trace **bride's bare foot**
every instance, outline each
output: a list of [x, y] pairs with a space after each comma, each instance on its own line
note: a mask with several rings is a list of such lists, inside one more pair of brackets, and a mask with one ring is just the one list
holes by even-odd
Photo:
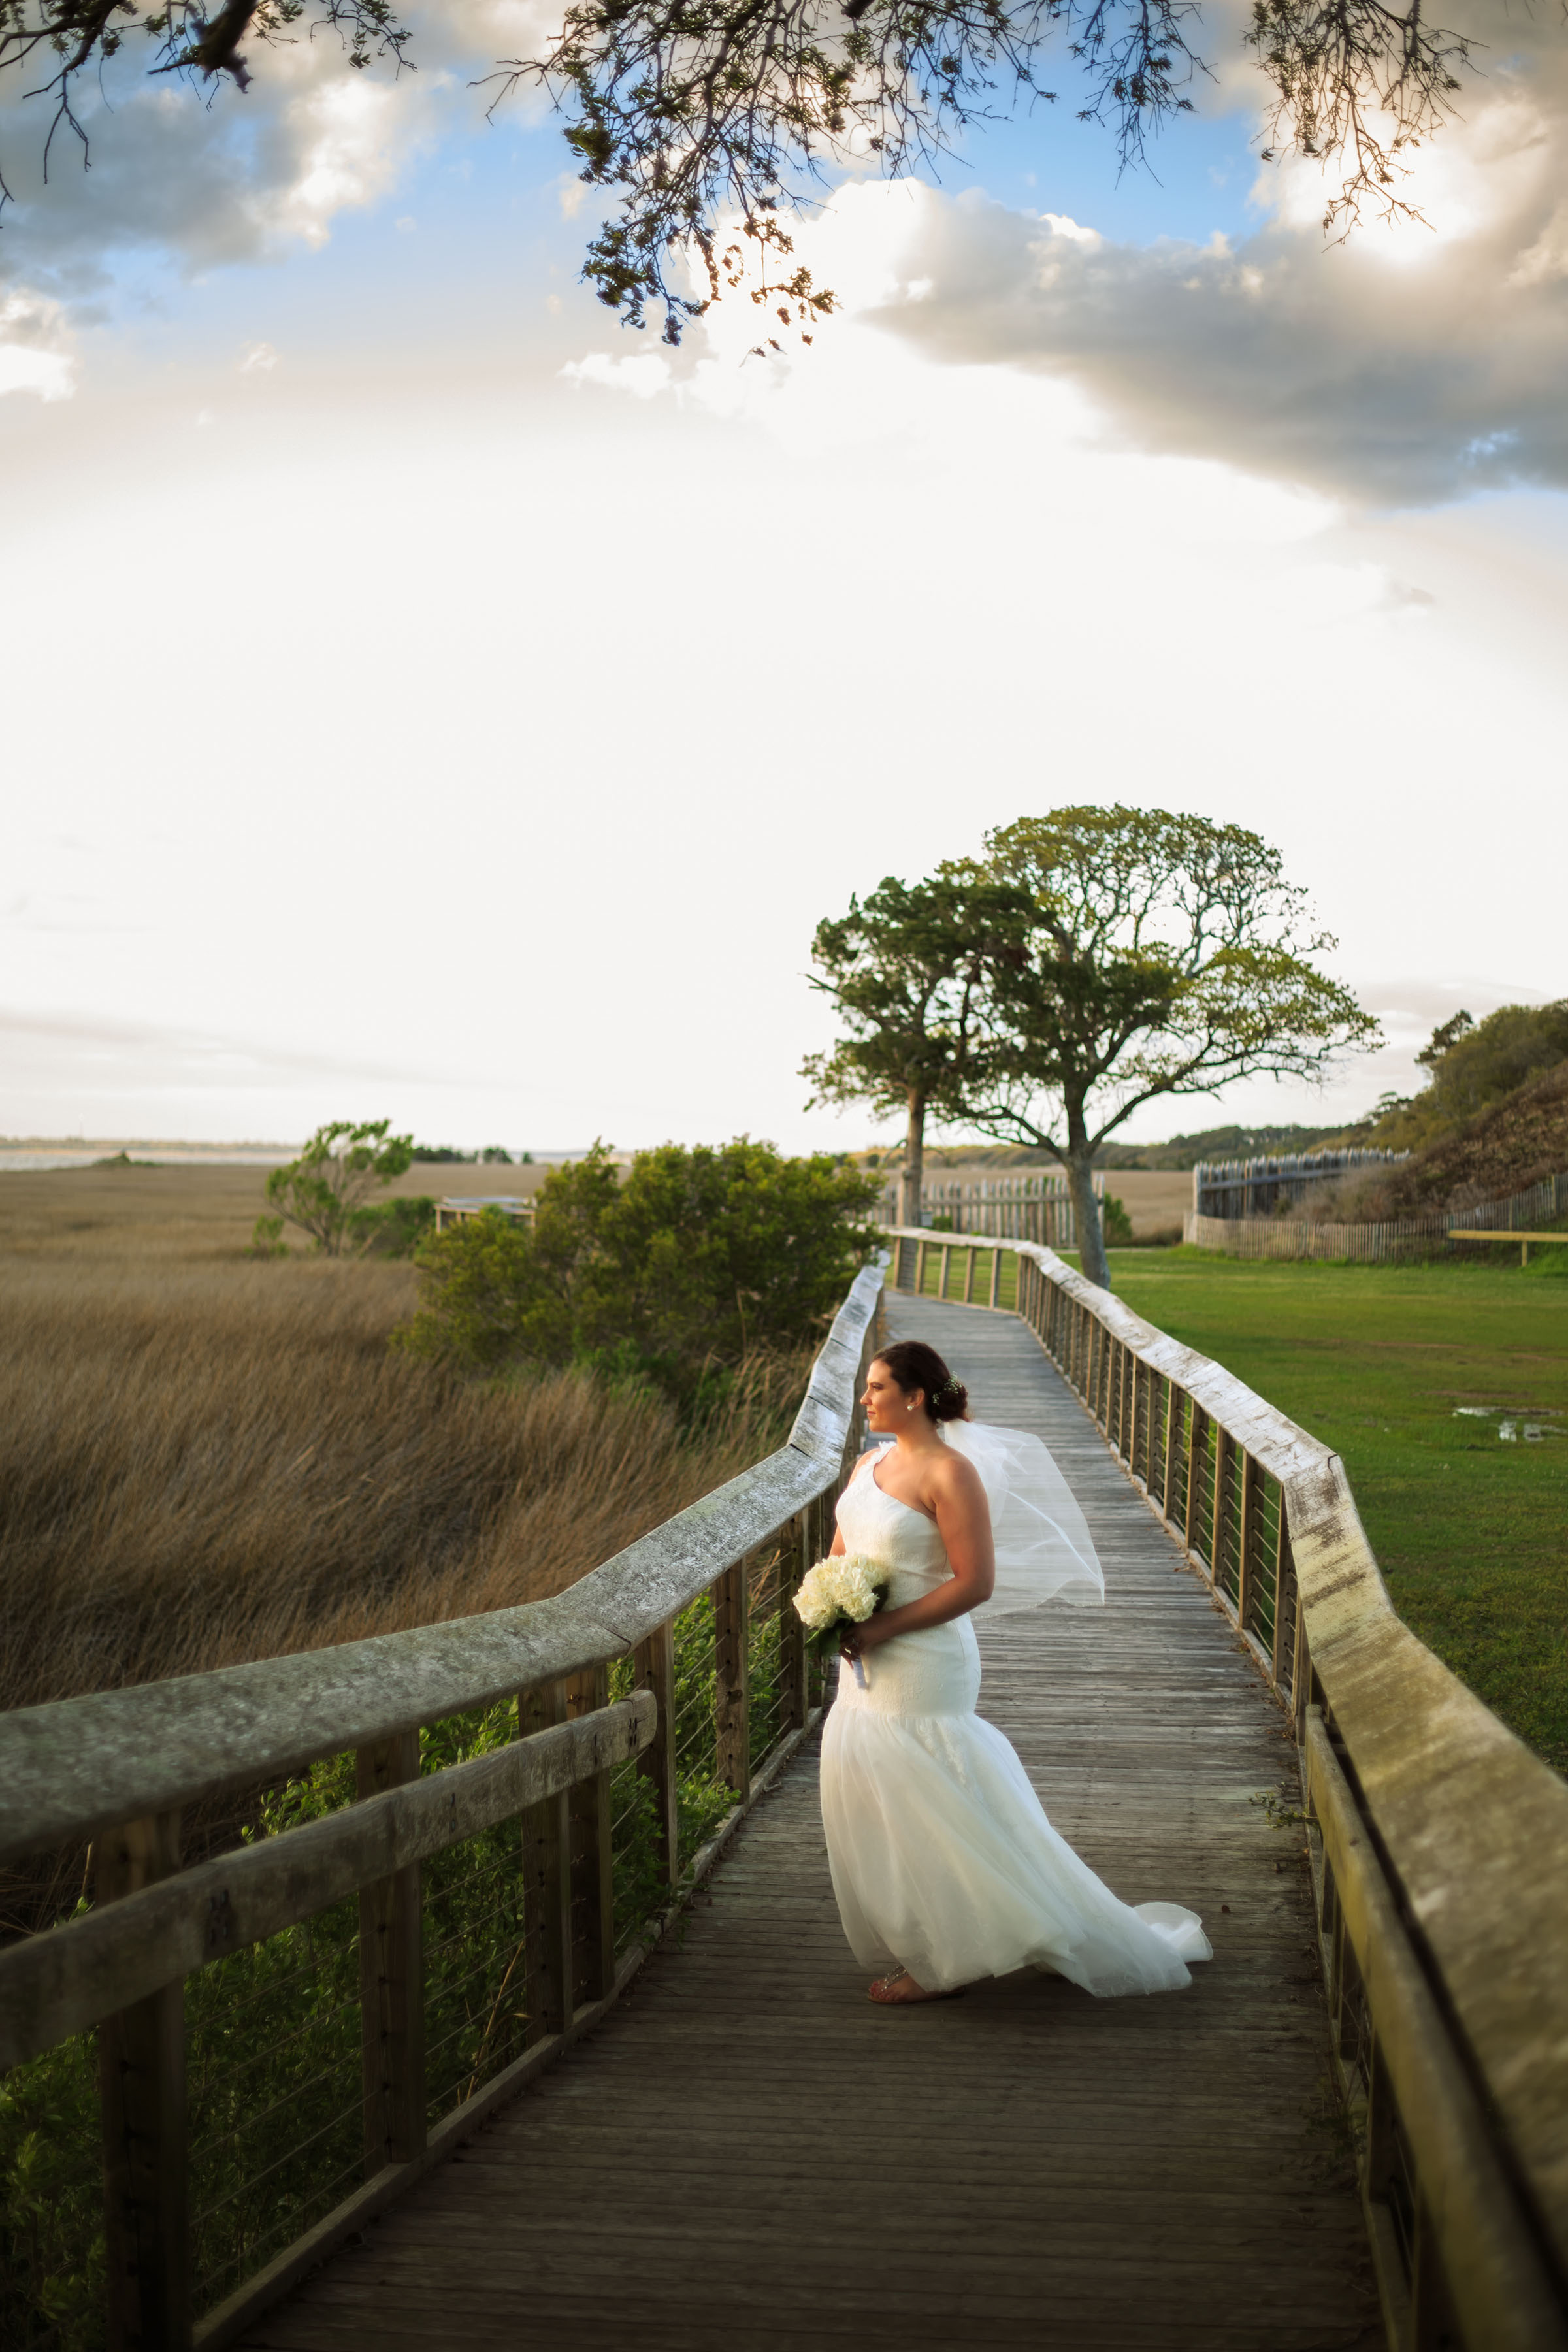
[[906, 1969], [899, 1969], [886, 1977], [873, 1981], [868, 1991], [868, 1999], [881, 2005], [902, 2005], [944, 2000], [954, 1996], [950, 1993], [926, 1990]]

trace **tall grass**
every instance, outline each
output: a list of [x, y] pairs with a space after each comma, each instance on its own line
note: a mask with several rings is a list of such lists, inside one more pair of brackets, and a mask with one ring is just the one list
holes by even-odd
[[206, 1269], [159, 1279], [29, 1267], [9, 1286], [0, 1401], [0, 1704], [13, 1707], [493, 1609], [552, 1594], [774, 1444], [799, 1367], [773, 1362], [753, 1369], [700, 1431], [682, 1434], [670, 1406], [642, 1390], [611, 1390], [575, 1371], [485, 1388], [386, 1348], [405, 1286], [377, 1277], [402, 1270], [328, 1264]]
[[[480, 1384], [386, 1345], [414, 1301], [412, 1271], [400, 1264], [246, 1259], [247, 1199], [228, 1197], [206, 1171], [132, 1170], [37, 1179], [0, 1179], [0, 1244], [6, 1248], [0, 1344], [0, 1706], [12, 1708], [467, 1615], [551, 1595], [781, 1442], [805, 1376], [805, 1359], [759, 1359], [696, 1428], [649, 1391], [572, 1371]], [[44, 1884], [36, 1866], [0, 1880], [0, 1932], [37, 1928], [80, 1886], [80, 1858], [58, 1856]], [[237, 1832], [237, 1822], [189, 1821], [186, 1851]]]
[[[551, 1594], [782, 1442], [805, 1379], [807, 1357], [755, 1360], [693, 1426], [647, 1390], [573, 1372], [481, 1385], [386, 1346], [414, 1301], [411, 1270], [393, 1264], [247, 1260], [243, 1252], [260, 1179], [243, 1171], [128, 1171], [0, 1181], [0, 1705], [13, 1707], [506, 1606]], [[356, 1913], [351, 1903], [203, 1970], [186, 1983], [196, 2297], [204, 2309], [322, 2212], [358, 2178], [361, 2159]], [[12, 2073], [0, 2087], [0, 2341], [62, 2352], [100, 2352], [104, 2261], [93, 2036], [82, 2035]], [[437, 1856], [424, 1873], [431, 2116], [445, 2112], [521, 2049], [520, 1875], [515, 1822]], [[677, 1622], [681, 1853], [688, 1855], [731, 1801], [714, 1771], [712, 1611], [704, 1595]], [[181, 1826], [187, 1860], [352, 1801], [353, 1757], [324, 1758], [298, 1780], [187, 1811]], [[659, 1899], [648, 1783], [626, 1767], [613, 1783], [617, 1936], [627, 1938]], [[0, 1934], [37, 1931], [90, 1896], [81, 1849], [32, 1859], [0, 1879]], [[426, 1770], [515, 1736], [514, 1705], [425, 1727]], [[777, 1712], [767, 1630], [751, 1657], [760, 1744]], [[625, 1660], [611, 1674], [616, 1695], [630, 1685]]]

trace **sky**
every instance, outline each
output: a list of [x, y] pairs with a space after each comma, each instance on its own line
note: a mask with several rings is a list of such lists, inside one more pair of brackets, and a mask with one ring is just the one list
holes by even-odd
[[1409, 184], [1429, 220], [1325, 245], [1315, 168], [1260, 163], [1261, 94], [1225, 8], [1206, 19], [1215, 78], [1139, 173], [1064, 102], [969, 134], [941, 173], [892, 185], [847, 167], [796, 229], [798, 250], [842, 306], [812, 341], [759, 360], [753, 306], [731, 298], [671, 350], [620, 326], [577, 280], [594, 214], [549, 112], [527, 100], [489, 121], [474, 77], [549, 30], [533, 0], [449, 0], [410, 14], [418, 73], [349, 75], [331, 36], [252, 54], [250, 90], [188, 91], [131, 52], [82, 102], [92, 168], [57, 148], [44, 185], [34, 109], [0, 103], [0, 163], [17, 200], [0, 218], [0, 643], [6, 648], [0, 887], [0, 1134], [295, 1139], [328, 1118], [387, 1117], [426, 1140], [549, 1150], [763, 1134], [787, 1149], [847, 1149], [892, 1133], [869, 1112], [808, 1111], [798, 1064], [834, 1033], [807, 974], [814, 926], [891, 872], [911, 879], [1019, 816], [1083, 801], [1188, 809], [1264, 834], [1337, 944], [1322, 960], [1382, 1019], [1388, 1042], [1316, 1088], [1262, 1080], [1139, 1112], [1129, 1132], [1150, 1138], [1228, 1120], [1332, 1122], [1417, 1083], [1415, 1052], [1450, 1013], [1561, 995], [1568, 582], [1568, 28], [1475, 0], [1486, 68]]

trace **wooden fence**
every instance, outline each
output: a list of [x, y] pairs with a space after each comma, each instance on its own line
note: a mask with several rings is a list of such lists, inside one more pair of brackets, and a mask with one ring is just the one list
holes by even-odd
[[1404, 1161], [1410, 1154], [1363, 1147], [1195, 1163], [1193, 1171], [1194, 1212], [1202, 1216], [1225, 1219], [1270, 1215], [1283, 1201], [1290, 1201], [1346, 1172]]
[[1341, 1460], [1217, 1365], [1162, 1333], [1041, 1248], [982, 1241], [935, 1243], [928, 1231], [890, 1232], [898, 1288], [1017, 1310], [1082, 1399], [1126, 1470], [1188, 1554], [1292, 1719], [1301, 1749], [1318, 1915], [1336, 2060], [1355, 2126], [1363, 2198], [1391, 2352], [1561, 2352], [1568, 2337], [1568, 1785], [1521, 1744], [1397, 1618], [1366, 1541]]
[[1184, 1241], [1192, 1245], [1245, 1258], [1343, 1260], [1375, 1262], [1436, 1254], [1456, 1228], [1488, 1228], [1504, 1239], [1510, 1231], [1527, 1229], [1539, 1220], [1568, 1213], [1568, 1175], [1557, 1175], [1514, 1195], [1455, 1210], [1382, 1222], [1335, 1223], [1255, 1216], [1222, 1218], [1188, 1212], [1184, 1221]]
[[[1035, 1242], [1057, 1250], [1077, 1248], [1075, 1214], [1065, 1177], [1048, 1173], [1028, 1173], [1012, 1177], [950, 1179], [938, 1176], [921, 1182], [921, 1213], [933, 1222], [943, 1219], [946, 1230]], [[881, 1201], [880, 1215], [890, 1227], [897, 1223], [897, 1193], [891, 1187]], [[1105, 1179], [1097, 1173], [1093, 1184], [1097, 1199], [1104, 1199]]]
[[[820, 1354], [787, 1444], [552, 1600], [463, 1621], [0, 1716], [0, 1861], [91, 1838], [95, 1901], [73, 1920], [0, 1951], [0, 2066], [18, 2069], [97, 2032], [108, 2343], [155, 2352], [221, 2347], [599, 2018], [642, 1960], [641, 1942], [616, 1955], [615, 1790], [631, 1778], [665, 1892], [692, 1884], [813, 1719], [806, 1650], [792, 1598], [803, 1570], [831, 1538], [831, 1507], [863, 1440], [858, 1395], [871, 1348], [882, 1274], [859, 1276]], [[193, 2228], [218, 2226], [193, 2208], [186, 2112], [189, 2060], [216, 2063], [232, 2044], [254, 2066], [268, 2011], [238, 2000], [223, 2011], [215, 2052], [187, 2048], [192, 1985], [347, 1903], [348, 2009], [356, 2012], [350, 2180], [316, 2221], [247, 2270], [266, 2237], [242, 2233], [238, 2275], [220, 2297], [193, 2271]], [[459, 2036], [455, 2099], [432, 2125], [426, 2060], [423, 1868], [506, 1828], [494, 1905], [518, 1915], [516, 1946], [479, 1991], [491, 2024]], [[354, 1759], [340, 1807], [189, 1868], [180, 1863], [180, 1811], [225, 1790], [257, 1790], [347, 1750]], [[513, 1710], [500, 1742], [444, 1769], [421, 1770], [421, 1731], [504, 1703]], [[706, 1724], [697, 1771], [681, 1755], [675, 1627], [707, 1649], [689, 1678]], [[495, 2021], [508, 2003], [527, 2017], [521, 2054], [487, 2073]], [[693, 1856], [681, 1814], [712, 1782], [716, 1800], [696, 1810], [713, 1833]], [[752, 1653], [765, 1648], [770, 1665], [763, 1721]], [[299, 2220], [275, 2173], [262, 2200]], [[62, 2332], [28, 2321], [27, 2343], [62, 2342]], [[102, 2340], [91, 2314], [76, 2340]]]

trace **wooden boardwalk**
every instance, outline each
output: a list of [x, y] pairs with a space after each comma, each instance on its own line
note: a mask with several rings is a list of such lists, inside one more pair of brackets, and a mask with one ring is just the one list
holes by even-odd
[[605, 2025], [242, 2339], [257, 2352], [368, 2346], [787, 2352], [835, 2347], [1049, 2347], [1062, 2352], [1375, 2352], [1382, 2345], [1358, 2200], [1328, 2088], [1329, 2055], [1299, 1832], [1271, 1828], [1256, 1796], [1294, 1789], [1295, 1755], [1278, 1709], [1229, 1629], [1023, 1325], [1010, 1317], [889, 1297], [891, 1332], [932, 1339], [970, 1385], [976, 1416], [1037, 1429], [1073, 1480], [1107, 1570], [1105, 1610], [1048, 1609], [984, 1628], [983, 1709], [1015, 1742], [1055, 1823], [1125, 1899], [1179, 1899], [1202, 1912], [1216, 1955], [1181, 1996], [1099, 2003], [1058, 1979], [1025, 1973], [923, 2011], [877, 2010], [838, 1929], [820, 1835], [814, 1754], [804, 1753], [756, 1811], [676, 1939], [657, 1954]]

